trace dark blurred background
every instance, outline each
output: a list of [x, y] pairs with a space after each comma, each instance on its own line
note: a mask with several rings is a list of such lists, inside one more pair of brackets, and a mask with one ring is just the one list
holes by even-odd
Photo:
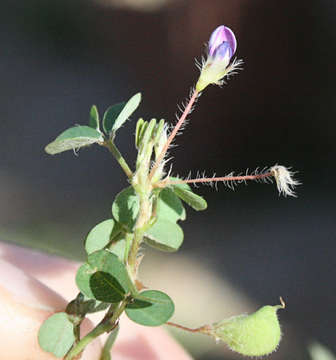
[[[335, 244], [336, 237], [334, 209], [335, 195], [335, 150], [334, 146], [336, 106], [335, 86], [336, 36], [336, 2], [329, 0], [314, 1], [218, 0], [38, 0], [22, 1], [2, 0], [0, 16], [0, 112], [1, 116], [0, 207], [0, 238], [82, 260], [84, 255], [78, 246], [92, 226], [110, 216], [112, 198], [127, 184], [123, 174], [108, 152], [98, 147], [80, 151], [78, 156], [68, 152], [52, 157], [43, 152], [43, 147], [71, 124], [87, 124], [90, 105], [96, 104], [102, 113], [110, 105], [127, 99], [140, 90], [143, 95], [142, 105], [133, 118], [119, 133], [117, 143], [132, 165], [135, 159], [133, 136], [136, 116], [164, 118], [173, 122], [176, 109], [197, 79], [198, 71], [194, 65], [194, 58], [200, 58], [211, 31], [222, 23], [234, 29], [238, 42], [237, 57], [244, 59], [244, 70], [221, 89], [212, 86], [203, 94], [189, 124], [172, 153], [174, 160], [173, 173], [182, 176], [204, 170], [210, 175], [280, 164], [293, 167], [303, 185], [298, 188], [298, 199], [279, 198], [274, 186], [255, 184], [238, 187], [234, 192], [220, 185], [218, 191], [201, 187], [197, 191], [208, 199], [209, 209], [201, 214], [190, 211], [184, 226], [186, 240], [181, 253], [207, 265], [220, 276], [224, 276], [257, 305], [277, 303], [280, 294], [288, 301], [288, 309], [280, 315], [291, 330], [293, 342], [270, 359], [307, 359], [306, 346], [312, 338], [336, 351], [334, 336], [336, 287]], [[231, 359], [232, 354], [218, 355], [205, 351], [194, 356], [199, 360]]]

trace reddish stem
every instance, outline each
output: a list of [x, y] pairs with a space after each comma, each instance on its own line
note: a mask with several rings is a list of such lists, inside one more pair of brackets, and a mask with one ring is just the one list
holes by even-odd
[[197, 90], [194, 90], [193, 94], [190, 99], [182, 115], [175, 126], [168, 139], [163, 148], [150, 172], [149, 179], [151, 179], [155, 173], [156, 170], [163, 160], [165, 156], [170, 145], [174, 139], [177, 133], [181, 127], [186, 118], [190, 112], [193, 105], [199, 93]]
[[167, 179], [167, 180], [156, 184], [156, 187], [164, 187], [168, 185], [180, 184], [187, 183], [195, 183], [216, 182], [237, 181], [255, 180], [262, 179], [275, 176], [270, 172], [255, 175], [235, 176], [218, 177], [208, 178], [186, 179], [188, 180], [176, 180], [172, 181]]
[[172, 326], [180, 329], [186, 331], [193, 333], [202, 333], [207, 334], [210, 328], [208, 325], [207, 325], [197, 328], [194, 329], [183, 326], [172, 322], [166, 322], [166, 325]]
[[270, 172], [267, 173], [254, 175], [236, 176], [219, 177], [209, 178], [204, 178], [190, 179], [178, 181], [169, 181], [168, 184], [189, 183], [196, 183], [211, 182], [232, 181], [237, 181], [254, 180], [261, 179], [269, 177], [271, 177], [274, 175]]

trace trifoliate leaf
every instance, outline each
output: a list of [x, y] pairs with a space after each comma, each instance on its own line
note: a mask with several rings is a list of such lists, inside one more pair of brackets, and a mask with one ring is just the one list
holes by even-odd
[[142, 325], [149, 326], [158, 326], [163, 324], [168, 321], [174, 312], [174, 304], [170, 297], [166, 294], [160, 291], [152, 290], [147, 290], [140, 293], [133, 303], [127, 305], [126, 309], [126, 313], [129, 318], [135, 322]]
[[53, 354], [58, 358], [63, 358], [70, 349], [75, 341], [74, 332], [74, 325], [69, 319], [67, 313], [61, 312], [52, 315], [43, 323], [39, 330], [38, 336], [38, 340], [40, 347], [44, 350]]
[[94, 143], [104, 142], [104, 140], [101, 133], [94, 129], [88, 126], [76, 126], [66, 130], [62, 133], [52, 142], [45, 147], [45, 151], [49, 154], [53, 155], [64, 151], [71, 150], [75, 151], [82, 147], [88, 146]]

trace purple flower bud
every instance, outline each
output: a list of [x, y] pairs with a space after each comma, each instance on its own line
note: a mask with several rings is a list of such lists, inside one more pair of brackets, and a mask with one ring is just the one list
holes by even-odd
[[230, 44], [226, 41], [225, 41], [217, 47], [214, 51], [212, 55], [213, 58], [225, 59], [223, 58], [228, 57], [228, 60], [230, 60], [233, 54], [232, 51]]
[[228, 43], [230, 50], [230, 58], [233, 56], [236, 50], [237, 44], [235, 36], [231, 29], [222, 25], [221, 25], [214, 30], [210, 37], [209, 44], [208, 43], [209, 52], [209, 56], [215, 56], [216, 54], [217, 49], [224, 43]]

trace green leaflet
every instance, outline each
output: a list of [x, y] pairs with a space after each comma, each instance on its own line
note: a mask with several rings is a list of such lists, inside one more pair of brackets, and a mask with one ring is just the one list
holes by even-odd
[[61, 312], [52, 315], [43, 323], [39, 330], [38, 337], [38, 342], [42, 349], [53, 354], [58, 358], [64, 357], [68, 351], [69, 351], [75, 340], [74, 333], [74, 325], [69, 319], [67, 313]]
[[120, 224], [124, 225], [129, 232], [131, 232], [136, 222], [140, 207], [139, 203], [139, 199], [132, 186], [130, 186], [119, 193], [116, 197], [113, 203], [112, 208], [112, 213], [114, 217]]
[[[135, 288], [129, 276], [124, 264], [120, 261], [116, 255], [107, 250], [99, 250], [89, 255], [87, 263], [85, 263], [77, 270], [76, 281], [78, 287], [83, 294], [89, 298], [99, 300], [105, 302], [117, 302], [123, 299], [124, 295], [129, 292], [136, 292]], [[108, 297], [104, 295], [108, 293]]]
[[103, 119], [103, 123], [102, 121], [103, 128], [106, 134], [110, 134], [116, 121], [126, 104], [125, 102], [121, 102], [121, 103], [116, 104], [109, 107], [104, 114]]
[[90, 254], [96, 251], [104, 248], [113, 239], [121, 232], [121, 226], [112, 219], [108, 219], [96, 225], [88, 234], [85, 243], [85, 248], [87, 253]]
[[[175, 184], [171, 185], [171, 187], [175, 194], [195, 210], [198, 211], [205, 210], [207, 207], [207, 203], [204, 198], [192, 192], [190, 187], [186, 184], [180, 183], [182, 184]], [[174, 179], [172, 178], [172, 180], [176, 180]]]
[[168, 321], [174, 312], [174, 304], [170, 297], [166, 294], [160, 291], [152, 290], [147, 290], [140, 293], [135, 299], [133, 303], [127, 305], [126, 309], [126, 313], [129, 318], [135, 322], [142, 325], [149, 326], [158, 326], [163, 324]]
[[95, 130], [99, 131], [99, 115], [98, 110], [96, 106], [97, 105], [93, 105], [90, 110], [89, 122], [89, 126], [94, 129], [97, 129]]
[[59, 153], [69, 150], [76, 150], [82, 147], [97, 143], [104, 141], [102, 134], [96, 130], [88, 126], [76, 126], [66, 130], [62, 133], [52, 142], [45, 147], [45, 151], [49, 154], [53, 155]]
[[169, 220], [170, 221], [175, 222], [179, 220], [186, 220], [186, 212], [179, 197], [174, 193], [172, 189], [166, 188], [160, 192], [157, 205], [157, 217], [163, 219]]
[[116, 119], [112, 127], [111, 131], [116, 131], [122, 126], [138, 107], [141, 101], [141, 93], [137, 93], [129, 99]]
[[183, 242], [183, 232], [180, 226], [173, 222], [163, 219], [159, 218], [152, 227], [151, 227], [146, 231], [144, 241], [149, 245], [159, 250], [163, 251], [172, 252], [177, 251]]

